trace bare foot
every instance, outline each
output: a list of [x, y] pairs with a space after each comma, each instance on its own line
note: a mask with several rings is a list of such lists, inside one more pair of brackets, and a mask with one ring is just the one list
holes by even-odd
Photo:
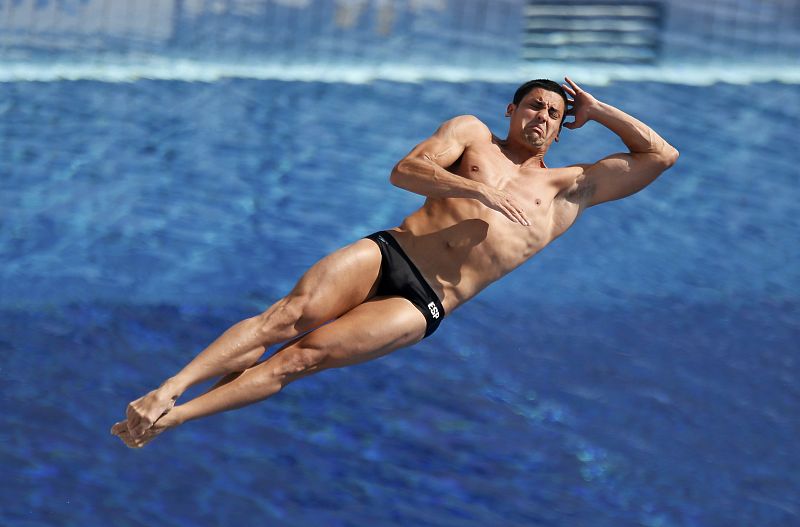
[[127, 408], [126, 415], [127, 419], [121, 422], [126, 423], [128, 433], [131, 438], [143, 438], [146, 431], [150, 429], [156, 422], [173, 408], [178, 396], [169, 380], [167, 380], [158, 388], [150, 392], [144, 396], [130, 403]]
[[146, 430], [140, 436], [134, 437], [129, 433], [128, 420], [119, 421], [111, 427], [111, 434], [117, 436], [130, 448], [142, 448], [159, 435], [172, 427], [169, 426], [160, 419], [154, 424]]

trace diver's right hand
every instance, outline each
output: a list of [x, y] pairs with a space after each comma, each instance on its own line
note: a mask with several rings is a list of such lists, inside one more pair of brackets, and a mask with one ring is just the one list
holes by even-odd
[[479, 200], [485, 205], [503, 214], [512, 221], [527, 226], [531, 225], [522, 207], [511, 194], [503, 190], [484, 185]]

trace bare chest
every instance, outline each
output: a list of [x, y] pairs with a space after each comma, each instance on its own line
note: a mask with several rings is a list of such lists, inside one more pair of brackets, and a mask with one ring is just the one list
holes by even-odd
[[480, 182], [490, 187], [504, 191], [523, 211], [532, 224], [530, 228], [511, 221], [500, 212], [484, 207], [476, 207], [475, 213], [483, 212], [484, 219], [490, 220], [491, 230], [498, 241], [509, 242], [516, 242], [521, 245], [530, 246], [526, 253], [539, 248], [550, 240], [554, 228], [564, 224], [563, 214], [568, 208], [560, 195], [574, 180], [574, 171], [562, 169], [547, 169], [535, 163], [527, 166], [521, 166], [510, 162], [493, 143], [467, 149], [457, 165], [450, 168], [460, 176]]
[[457, 165], [453, 167], [458, 175], [483, 183], [493, 188], [500, 189], [513, 194], [518, 201], [534, 210], [538, 208], [546, 208], [548, 203], [555, 197], [556, 191], [547, 177], [547, 170], [539, 167], [521, 167], [510, 162], [503, 156], [496, 151], [496, 147], [490, 146], [468, 148]]

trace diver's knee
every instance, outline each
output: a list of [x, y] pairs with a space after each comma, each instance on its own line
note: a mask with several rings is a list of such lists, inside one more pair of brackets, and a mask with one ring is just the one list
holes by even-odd
[[311, 342], [305, 343], [301, 341], [296, 344], [287, 348], [279, 353], [279, 363], [276, 369], [277, 376], [286, 382], [290, 382], [297, 378], [325, 369], [329, 354], [323, 347], [317, 346]]
[[328, 320], [328, 314], [323, 302], [320, 302], [318, 298], [310, 292], [304, 292], [300, 293], [293, 293], [286, 297], [286, 303], [285, 310], [287, 315], [287, 319], [291, 322], [292, 328], [300, 332], [304, 332], [315, 328]]
[[304, 318], [310, 302], [308, 295], [302, 294], [291, 294], [281, 299], [267, 310], [258, 315], [259, 329], [263, 334], [273, 335], [276, 331], [282, 333], [285, 331], [290, 331], [297, 327]]

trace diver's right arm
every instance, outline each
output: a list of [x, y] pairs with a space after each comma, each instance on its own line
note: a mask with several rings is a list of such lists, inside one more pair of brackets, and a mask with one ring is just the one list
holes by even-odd
[[470, 116], [459, 116], [444, 122], [433, 135], [418, 145], [405, 157], [396, 164], [390, 176], [390, 182], [397, 187], [432, 198], [480, 198], [482, 183], [456, 175], [446, 169], [457, 161], [476, 134], [481, 132], [480, 128], [487, 129], [477, 118]]
[[445, 122], [432, 136], [418, 145], [393, 168], [389, 181], [397, 187], [432, 198], [466, 198], [477, 199], [485, 205], [502, 213], [511, 220], [524, 225], [530, 225], [522, 209], [511, 195], [502, 190], [491, 187], [481, 182], [466, 178], [450, 172], [447, 168], [455, 164], [472, 141], [480, 140], [482, 135], [492, 137], [489, 129], [479, 120], [473, 116], [466, 115], [457, 117]]

